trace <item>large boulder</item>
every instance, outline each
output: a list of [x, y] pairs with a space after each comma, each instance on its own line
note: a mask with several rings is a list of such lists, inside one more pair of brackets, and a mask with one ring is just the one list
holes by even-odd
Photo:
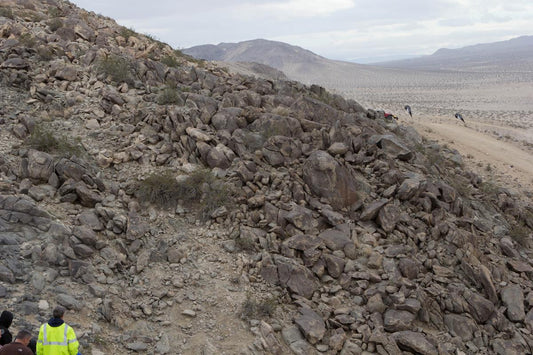
[[423, 334], [411, 331], [401, 331], [393, 334], [393, 337], [400, 349], [410, 351], [416, 354], [427, 355], [433, 355], [438, 354], [436, 347], [430, 342], [426, 338]]
[[525, 319], [524, 302], [524, 298], [522, 288], [518, 285], [511, 284], [503, 288], [501, 292], [501, 298], [503, 303], [507, 308], [506, 314], [508, 319], [514, 322], [522, 321]]
[[49, 178], [54, 171], [54, 164], [53, 157], [49, 154], [40, 151], [34, 150], [30, 150], [28, 153], [28, 173], [30, 178], [39, 181], [48, 181]]
[[261, 275], [266, 281], [274, 284], [278, 284], [289, 289], [292, 292], [306, 298], [311, 298], [313, 294], [318, 288], [318, 283], [313, 274], [309, 269], [304, 266], [297, 263], [291, 259], [277, 255], [272, 258], [268, 257], [263, 260], [261, 267]]
[[407, 146], [403, 144], [397, 136], [393, 135], [376, 135], [369, 138], [369, 144], [375, 144], [380, 148], [388, 155], [395, 158], [406, 161], [411, 159], [413, 157], [413, 153]]
[[303, 168], [303, 179], [313, 193], [318, 196], [329, 200], [331, 205], [336, 208], [346, 207], [363, 200], [369, 188], [367, 182], [362, 176], [358, 176], [351, 170], [339, 164], [331, 155], [324, 151], [319, 150], [312, 153], [305, 162]]
[[301, 315], [295, 318], [295, 323], [301, 331], [305, 337], [311, 344], [315, 344], [321, 340], [324, 336], [326, 331], [325, 323], [321, 316], [312, 310], [307, 308], [303, 308], [299, 310]]

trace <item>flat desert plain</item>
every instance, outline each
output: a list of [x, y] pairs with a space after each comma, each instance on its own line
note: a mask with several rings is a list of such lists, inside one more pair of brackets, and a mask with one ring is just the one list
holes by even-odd
[[[427, 139], [435, 140], [459, 151], [463, 156], [467, 167], [475, 171], [484, 178], [533, 196], [533, 72], [413, 72], [401, 70], [388, 70], [386, 75], [379, 75], [370, 80], [363, 78], [354, 82], [352, 88], [338, 88], [336, 91], [357, 101], [367, 108], [382, 109], [397, 115], [401, 124], [412, 125]], [[407, 104], [411, 106], [413, 113], [412, 119], [403, 108]], [[465, 121], [464, 124], [453, 116], [457, 112], [461, 113]]]

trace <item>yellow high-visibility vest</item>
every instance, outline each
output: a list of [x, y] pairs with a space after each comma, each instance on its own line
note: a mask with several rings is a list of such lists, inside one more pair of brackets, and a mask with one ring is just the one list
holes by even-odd
[[65, 323], [57, 327], [53, 327], [46, 323], [41, 326], [36, 348], [37, 352], [37, 355], [77, 355], [79, 346], [74, 330]]

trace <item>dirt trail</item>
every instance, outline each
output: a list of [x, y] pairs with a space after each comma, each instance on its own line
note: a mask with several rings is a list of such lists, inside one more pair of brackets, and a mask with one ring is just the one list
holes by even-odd
[[[440, 141], [447, 144], [451, 147], [457, 149], [466, 159], [467, 163], [472, 162], [469, 167], [482, 173], [483, 176], [494, 174], [493, 167], [497, 171], [494, 177], [498, 182], [509, 184], [513, 187], [523, 190], [533, 191], [533, 155], [510, 143], [499, 140], [487, 134], [479, 132], [471, 128], [455, 123], [439, 123], [427, 122], [414, 122], [413, 124], [419, 132], [428, 138]], [[487, 164], [490, 164], [491, 168], [487, 169]]]

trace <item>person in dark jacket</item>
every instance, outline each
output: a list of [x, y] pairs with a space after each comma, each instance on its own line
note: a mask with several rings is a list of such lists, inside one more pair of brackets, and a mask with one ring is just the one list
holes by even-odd
[[0, 345], [4, 345], [8, 344], [12, 342], [12, 335], [9, 330], [10, 325], [11, 326], [13, 319], [13, 314], [10, 312], [5, 310], [1, 313], [0, 318], [0, 330], [2, 334], [0, 340]]
[[0, 355], [33, 355], [33, 352], [27, 347], [30, 341], [32, 336], [30, 332], [25, 330], [20, 330], [16, 337], [15, 341], [0, 348]]

